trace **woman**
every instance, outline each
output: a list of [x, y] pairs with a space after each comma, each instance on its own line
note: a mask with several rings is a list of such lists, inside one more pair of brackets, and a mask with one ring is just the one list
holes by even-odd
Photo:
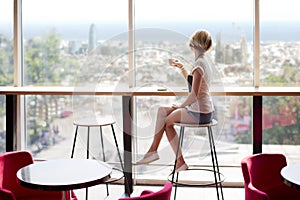
[[[190, 47], [195, 57], [194, 67], [191, 72], [193, 78], [191, 91], [184, 102], [180, 105], [173, 105], [170, 107], [161, 107], [158, 109], [157, 118], [155, 129], [155, 135], [152, 143], [148, 151], [142, 159], [135, 164], [147, 164], [159, 159], [157, 150], [164, 132], [165, 132], [168, 139], [174, 152], [176, 152], [178, 144], [178, 137], [174, 127], [174, 122], [193, 123], [208, 123], [212, 120], [214, 111], [213, 103], [212, 102], [209, 91], [210, 73], [211, 69], [209, 64], [205, 58], [205, 53], [212, 48], [212, 41], [211, 36], [206, 30], [200, 30], [193, 34], [190, 40]], [[188, 167], [182, 155], [181, 149], [179, 149], [176, 172], [188, 169]], [[170, 59], [170, 65], [180, 69], [183, 76], [187, 79], [189, 74], [180, 61], [174, 59]]]

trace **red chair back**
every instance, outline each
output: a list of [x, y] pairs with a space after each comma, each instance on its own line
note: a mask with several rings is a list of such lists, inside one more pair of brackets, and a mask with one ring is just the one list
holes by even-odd
[[285, 199], [292, 200], [300, 200], [300, 190], [287, 186], [283, 181], [280, 172], [283, 167], [287, 165], [286, 157], [282, 154], [270, 153], [261, 153], [246, 157], [241, 162], [244, 179], [245, 195], [245, 200], [281, 200]]
[[135, 197], [121, 198], [118, 200], [170, 200], [172, 188], [172, 186], [171, 182], [167, 182], [164, 184], [164, 188], [156, 192], [154, 192], [147, 190], [143, 191], [141, 195], [139, 197]]
[[26, 188], [22, 187], [17, 181], [16, 174], [19, 169], [25, 166], [33, 163], [33, 159], [30, 153], [29, 153], [25, 151], [16, 151], [12, 152], [8, 152], [1, 155], [0, 156], [0, 187], [7, 189], [13, 192], [16, 197], [22, 196], [23, 194], [28, 192]]
[[258, 154], [247, 157], [242, 160], [242, 171], [244, 176], [245, 182], [246, 183], [247, 183], [251, 182], [253, 186], [261, 190], [268, 190], [269, 188], [273, 188], [276, 185], [282, 185], [284, 184], [281, 178], [280, 173], [281, 169], [285, 166], [287, 165], [285, 156], [281, 154], [277, 154], [266, 153], [262, 154]]
[[16, 198], [16, 199], [26, 197], [31, 197], [31, 199], [45, 199], [43, 200], [50, 199], [48, 200], [53, 199], [52, 200], [56, 199], [58, 200], [63, 198], [62, 193], [63, 192], [50, 192], [32, 189], [29, 189], [20, 185], [17, 180], [16, 174], [19, 169], [34, 162], [32, 156], [29, 152], [25, 151], [14, 151], [12, 152], [7, 152], [1, 155], [0, 156], [0, 187], [8, 190], [12, 192]]

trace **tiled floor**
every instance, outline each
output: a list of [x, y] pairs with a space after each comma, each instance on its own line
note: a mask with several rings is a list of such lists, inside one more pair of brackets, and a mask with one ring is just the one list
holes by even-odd
[[[177, 191], [177, 200], [213, 200], [217, 199], [216, 191], [215, 188], [208, 187], [206, 188], [184, 187], [179, 187]], [[88, 200], [116, 200], [122, 196], [124, 192], [124, 185], [109, 185], [109, 189], [110, 195], [106, 198], [106, 185], [100, 185], [89, 188], [88, 193], [89, 197]], [[224, 198], [226, 200], [244, 200], [244, 188], [223, 188]], [[131, 196], [138, 196], [142, 190], [146, 189], [154, 191], [160, 190], [163, 186], [134, 186], [134, 191]], [[85, 189], [81, 189], [79, 190], [74, 190], [79, 200], [85, 200]], [[172, 192], [171, 200], [173, 199], [174, 189]]]

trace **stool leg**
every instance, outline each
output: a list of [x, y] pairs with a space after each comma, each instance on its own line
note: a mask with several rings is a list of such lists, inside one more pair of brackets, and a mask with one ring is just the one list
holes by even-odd
[[118, 155], [121, 167], [124, 177], [126, 184], [125, 182], [125, 186], [127, 186], [126, 190], [128, 191], [126, 193], [130, 195], [130, 190], [127, 183], [127, 179], [124, 172], [124, 167], [122, 159], [119, 148], [115, 132], [113, 125], [114, 124], [111, 124], [111, 128], [113, 133], [115, 143], [117, 150]]
[[[176, 166], [178, 157], [179, 149], [180, 148], [182, 147], [183, 139], [184, 131], [184, 127], [181, 127], [180, 130], [179, 138], [178, 142], [178, 146], [177, 147], [175, 160], [174, 167], [172, 173], [172, 182], [174, 185], [175, 184], [174, 200], [176, 199], [177, 190], [177, 186], [179, 175], [178, 171], [177, 174], [176, 171]], [[176, 172], [176, 182], [174, 184], [174, 179], [175, 174]]]
[[[221, 181], [221, 179], [219, 167], [217, 156], [215, 145], [214, 138], [211, 126], [210, 128], [211, 136], [212, 139], [213, 149], [215, 155], [215, 159], [218, 175], [219, 181]], [[222, 199], [224, 199], [222, 187], [222, 182], [218, 183], [220, 184], [220, 190]]]
[[215, 159], [214, 157], [215, 155], [213, 151], [213, 147], [212, 142], [213, 142], [211, 136], [211, 130], [209, 126], [208, 129], [208, 134], [209, 138], [210, 150], [212, 162], [214, 175], [215, 183], [215, 185], [217, 193], [217, 199], [219, 200], [219, 193], [217, 181], [216, 168], [215, 163]]
[[[104, 145], [103, 138], [102, 126], [99, 127], [100, 138], [102, 151], [102, 156], [103, 162], [106, 162], [105, 153]], [[106, 182], [106, 188], [107, 196], [109, 196], [109, 192], [108, 185]]]
[[[216, 151], [215, 144], [213, 134], [211, 127], [209, 127], [210, 132], [211, 136], [212, 142], [213, 151], [216, 165], [217, 171], [217, 172], [221, 171], [219, 169], [219, 167]], [[219, 172], [218, 175], [220, 181], [221, 179], [221, 177]]]
[[[87, 159], [89, 159], [89, 142], [90, 138], [89, 140], [90, 136], [90, 127], [88, 126], [87, 141]], [[88, 188], [86, 188], [86, 200], [88, 199]]]
[[90, 138], [89, 140], [90, 136], [90, 127], [88, 127], [87, 140], [87, 159], [89, 159], [89, 142]]
[[76, 126], [75, 134], [73, 144], [71, 156], [72, 159], [74, 155], [75, 146], [77, 137], [78, 130], [78, 126]]
[[103, 138], [102, 127], [101, 125], [99, 129], [100, 131], [100, 136], [102, 151], [102, 157], [104, 162], [106, 162], [105, 154], [104, 145]]
[[[221, 180], [219, 168], [215, 146], [213, 135], [211, 127], [208, 127], [209, 142], [210, 142], [211, 155], [213, 167], [214, 172], [215, 184], [217, 192], [217, 196], [219, 200], [220, 199], [219, 195], [219, 189], [218, 185], [220, 184], [221, 199], [224, 199], [223, 194], [222, 188], [222, 184], [221, 183], [217, 183]], [[217, 176], [218, 174], [218, 178], [217, 180]]]

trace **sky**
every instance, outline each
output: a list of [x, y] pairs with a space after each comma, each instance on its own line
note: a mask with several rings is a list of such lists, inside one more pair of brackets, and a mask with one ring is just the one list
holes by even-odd
[[[136, 6], [135, 16], [137, 20], [146, 21], [156, 20], [169, 21], [191, 21], [195, 20], [212, 21], [229, 20], [234, 21], [246, 21], [253, 20], [253, 0], [207, 0], [203, 1], [197, 0], [135, 0], [135, 8]], [[128, 4], [128, 0], [51, 0], [23, 0], [23, 20], [33, 23], [47, 21], [50, 19], [55, 22], [69, 22], [98, 20], [114, 22], [127, 21]], [[300, 1], [292, 0], [260, 0], [261, 14], [261, 19], [268, 21], [276, 20], [286, 20], [291, 21], [300, 20], [300, 13], [298, 9], [300, 5]], [[12, 17], [12, 0], [0, 0], [0, 23], [4, 21], [8, 16]]]

